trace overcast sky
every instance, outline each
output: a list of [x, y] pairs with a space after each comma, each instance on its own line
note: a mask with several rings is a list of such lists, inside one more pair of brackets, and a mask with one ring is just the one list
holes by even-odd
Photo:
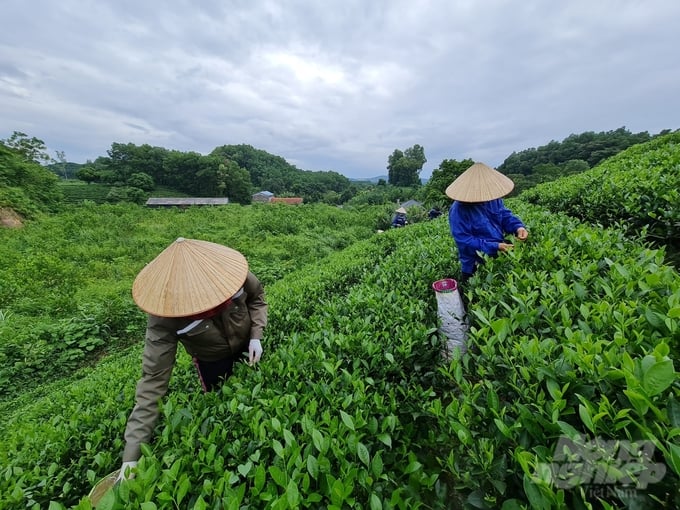
[[63, 150], [68, 160], [81, 163], [105, 154], [113, 142], [143, 144], [206, 154], [219, 145], [245, 143], [279, 156], [303, 170], [333, 170], [352, 178], [385, 175], [388, 155], [420, 143], [428, 160], [420, 176], [426, 177], [445, 159], [472, 159], [498, 167], [510, 153], [560, 140], [573, 133], [609, 131], [624, 126], [633, 132], [680, 128], [680, 0], [298, 0], [3, 0], [0, 12], [0, 139], [19, 131], [44, 140], [52, 156]]

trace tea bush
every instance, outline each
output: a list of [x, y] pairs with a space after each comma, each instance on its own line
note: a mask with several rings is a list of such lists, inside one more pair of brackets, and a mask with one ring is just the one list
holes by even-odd
[[651, 238], [661, 244], [672, 244], [675, 250], [679, 250], [680, 228], [680, 130], [642, 144], [635, 145], [606, 160], [591, 170], [555, 181], [539, 185], [520, 194], [523, 200], [544, 206], [555, 212], [562, 212], [587, 221], [607, 225], [616, 225], [636, 233], [644, 229]]
[[[12, 316], [0, 324], [0, 402], [17, 396], [56, 376], [65, 376], [108, 352], [123, 348], [142, 336], [146, 318], [133, 303], [130, 290], [134, 277], [141, 268], [178, 237], [198, 238], [225, 244], [241, 251], [248, 258], [251, 268], [266, 285], [307, 264], [312, 263], [359, 240], [372, 236], [383, 207], [341, 208], [318, 204], [295, 207], [281, 205], [237, 206], [161, 210], [129, 205], [96, 205], [92, 202], [26, 224], [22, 229], [0, 229], [0, 242], [3, 246], [0, 261], [0, 310]], [[95, 325], [101, 332], [98, 342], [78, 342], [63, 350], [73, 332], [68, 330], [84, 322]]]
[[[144, 447], [136, 478], [113, 489], [101, 508], [400, 508], [675, 508], [680, 505], [679, 384], [673, 361], [680, 339], [680, 276], [662, 262], [663, 254], [614, 230], [582, 225], [578, 221], [514, 201], [511, 205], [529, 225], [531, 238], [506, 255], [487, 261], [467, 287], [470, 315], [469, 353], [444, 363], [431, 281], [457, 275], [459, 268], [446, 220], [436, 220], [378, 234], [284, 276], [265, 287], [271, 312], [263, 360], [255, 369], [242, 364], [221, 391], [203, 395], [187, 354], [181, 354], [152, 444]], [[119, 467], [125, 419], [131, 408], [141, 345], [88, 371], [85, 377], [7, 416], [0, 440], [0, 505], [16, 508], [91, 508], [86, 494], [96, 479]], [[653, 461], [667, 468], [661, 481], [603, 494], [590, 489], [587, 481], [564, 490], [550, 471], [561, 439], [577, 437], [617, 441], [647, 441], [654, 446]], [[626, 488], [624, 475], [612, 470], [610, 489]]]

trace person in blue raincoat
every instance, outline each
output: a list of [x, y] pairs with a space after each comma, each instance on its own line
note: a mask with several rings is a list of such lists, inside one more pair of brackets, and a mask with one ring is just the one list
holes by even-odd
[[513, 181], [493, 168], [479, 162], [474, 164], [464, 172], [447, 187], [446, 195], [455, 200], [449, 210], [449, 218], [450, 230], [458, 249], [461, 266], [461, 277], [458, 283], [463, 284], [472, 276], [483, 261], [481, 253], [491, 256], [510, 250], [514, 245], [506, 240], [506, 236], [513, 235], [520, 241], [527, 240], [528, 232], [523, 222], [505, 206], [502, 197], [511, 192], [514, 187]]
[[406, 215], [407, 213], [406, 208], [401, 207], [396, 210], [392, 220], [391, 225], [394, 228], [398, 228], [406, 226], [408, 223]]

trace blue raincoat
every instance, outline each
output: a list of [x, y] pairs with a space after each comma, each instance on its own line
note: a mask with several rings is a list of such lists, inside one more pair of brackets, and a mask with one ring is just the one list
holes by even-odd
[[449, 219], [450, 229], [458, 250], [463, 273], [474, 274], [477, 264], [482, 263], [482, 258], [476, 252], [482, 252], [490, 256], [496, 256], [498, 251], [498, 244], [505, 241], [504, 235], [516, 233], [517, 229], [524, 226], [521, 220], [512, 213], [504, 204], [502, 199], [496, 199], [486, 202], [476, 203], [454, 202], [449, 211]]

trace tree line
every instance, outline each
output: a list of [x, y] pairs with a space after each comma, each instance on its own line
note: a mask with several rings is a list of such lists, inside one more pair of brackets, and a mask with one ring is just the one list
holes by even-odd
[[75, 174], [80, 180], [107, 184], [144, 192], [152, 191], [155, 186], [164, 186], [194, 196], [228, 197], [231, 201], [242, 204], [250, 204], [252, 193], [265, 190], [281, 196], [301, 196], [308, 202], [340, 203], [349, 199], [353, 192], [351, 180], [334, 171], [302, 171], [282, 158], [244, 144], [218, 146], [208, 156], [194, 152], [184, 152], [147, 145], [113, 143], [107, 154], [84, 166]]
[[[56, 159], [49, 156], [43, 140], [15, 131], [7, 140], [0, 140], [0, 207], [18, 201], [24, 205], [18, 208], [26, 214], [33, 208], [53, 208], [60, 199], [56, 176], [112, 186], [107, 199], [112, 202], [126, 201], [142, 203], [159, 185], [192, 196], [228, 197], [234, 203], [249, 204], [253, 193], [266, 190], [278, 196], [301, 196], [306, 203], [322, 202], [334, 205], [349, 204], [382, 204], [414, 199], [421, 201], [427, 207], [448, 205], [450, 201], [443, 191], [452, 181], [475, 161], [471, 159], [444, 159], [434, 171], [426, 184], [421, 184], [420, 173], [427, 161], [424, 147], [418, 144], [403, 150], [397, 148], [387, 158], [387, 180], [375, 184], [352, 181], [338, 172], [301, 170], [283, 158], [245, 144], [219, 146], [207, 155], [168, 149], [147, 144], [113, 143], [107, 154], [81, 165], [67, 162], [64, 152], [57, 151]], [[560, 142], [554, 140], [542, 146], [511, 153], [497, 169], [515, 181], [514, 195], [539, 183], [588, 170], [607, 158], [631, 146], [671, 132], [665, 129], [654, 137], [647, 132], [632, 133], [623, 126], [615, 130], [597, 133], [591, 131], [570, 135]], [[34, 196], [37, 202], [29, 207], [28, 196]]]

